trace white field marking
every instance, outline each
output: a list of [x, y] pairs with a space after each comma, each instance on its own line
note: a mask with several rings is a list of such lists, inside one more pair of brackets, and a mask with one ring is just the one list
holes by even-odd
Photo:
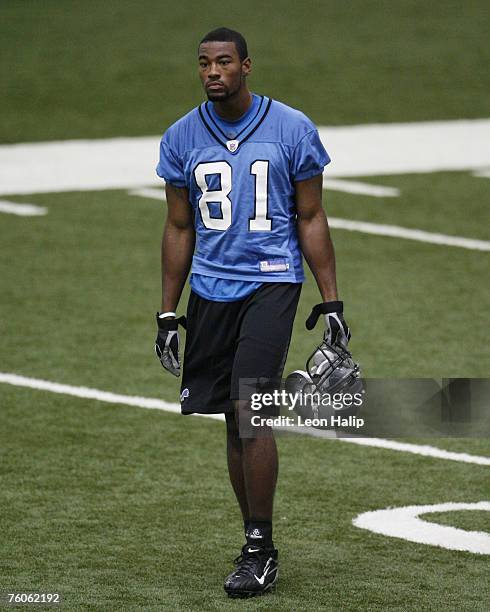
[[400, 195], [400, 190], [396, 188], [371, 184], [355, 181], [350, 181], [327, 178], [327, 173], [323, 177], [323, 188], [331, 190], [355, 194], [377, 197], [396, 197]]
[[490, 534], [478, 531], [469, 531], [457, 528], [424, 521], [418, 515], [436, 512], [444, 512], [466, 510], [481, 510], [490, 511], [490, 502], [485, 501], [474, 503], [455, 503], [451, 502], [432, 505], [410, 506], [386, 509], [362, 513], [352, 521], [355, 526], [380, 534], [422, 544], [437, 546], [452, 550], [464, 551], [479, 554], [490, 554]]
[[477, 170], [490, 167], [490, 119], [465, 120], [382, 124], [329, 127], [320, 127], [319, 132], [322, 141], [332, 158], [332, 163], [326, 167], [326, 176], [341, 177], [356, 177], [451, 171]]
[[[158, 399], [118, 394], [85, 387], [79, 387], [8, 373], [0, 373], [0, 383], [40, 390], [87, 399], [91, 399], [114, 404], [119, 404], [151, 409], [156, 409], [180, 414], [180, 405]], [[368, 446], [393, 450], [437, 458], [481, 465], [490, 465], [490, 457], [481, 456], [452, 452], [429, 446], [421, 446], [374, 438], [335, 438], [341, 441]], [[315, 430], [311, 432], [305, 430], [300, 432], [315, 437], [332, 437], [323, 435], [323, 432]], [[224, 421], [223, 413], [213, 415], [194, 415]]]
[[490, 241], [479, 240], [464, 237], [447, 235], [436, 233], [427, 232], [422, 230], [407, 228], [399, 226], [379, 224], [345, 219], [333, 217], [328, 217], [329, 225], [333, 228], [376, 235], [407, 239], [422, 242], [439, 245], [458, 247], [473, 250], [486, 251], [490, 251]]
[[[400, 195], [400, 190], [396, 188], [369, 184], [355, 181], [351, 181], [328, 179], [324, 175], [323, 180], [323, 188], [331, 190], [377, 197], [396, 197]], [[166, 198], [164, 189], [150, 188], [141, 188], [143, 189], [130, 190], [128, 195], [133, 195], [160, 200], [165, 200]]]
[[[490, 251], [490, 242], [462, 237], [439, 234], [404, 227], [349, 220], [333, 217], [329, 217], [329, 225], [334, 228], [384, 236], [408, 239], [439, 245], [453, 246], [474, 250]], [[148, 198], [152, 198], [163, 201], [165, 196], [164, 190], [153, 188], [147, 188], [129, 191], [130, 195], [134, 195]], [[350, 184], [350, 181], [324, 181], [323, 186], [330, 182]], [[387, 187], [379, 187], [379, 189], [392, 189]], [[359, 183], [352, 183], [356, 185]]]
[[467, 463], [490, 466], [490, 457], [480, 456], [457, 452], [449, 451], [428, 445], [421, 445], [377, 438], [361, 438], [348, 437], [344, 438], [338, 438], [345, 442], [360, 445], [411, 453], [429, 457], [433, 457], [441, 459], [452, 460], [460, 462]]
[[14, 214], [20, 216], [42, 216], [47, 214], [48, 210], [47, 208], [31, 204], [19, 203], [11, 202], [4, 200], [0, 200], [0, 213]]
[[[334, 161], [325, 168], [327, 178], [372, 176], [443, 171], [475, 171], [490, 167], [490, 119], [319, 127], [320, 138]], [[154, 171], [157, 162], [160, 136], [147, 137], [76, 140], [0, 145], [0, 195], [111, 189], [131, 189], [161, 184]]]
[[130, 195], [159, 200], [162, 201], [166, 201], [166, 196], [165, 189], [162, 187], [158, 188], [143, 188], [139, 189], [131, 190], [127, 193]]
[[[334, 228], [384, 236], [408, 239], [439, 245], [453, 246], [474, 250], [490, 251], [490, 242], [462, 237], [439, 234], [404, 227], [349, 220], [333, 217], [329, 217], [329, 225]], [[153, 198], [162, 201], [162, 189], [150, 188], [129, 191], [130, 195], [135, 195], [148, 198]], [[344, 181], [333, 181], [337, 183], [344, 183]], [[324, 186], [328, 181], [324, 181]]]
[[290, 427], [276, 427], [280, 430], [321, 438], [335, 438], [345, 442], [362, 446], [366, 446], [416, 454], [424, 456], [456, 461], [466, 463], [490, 466], [490, 457], [472, 455], [464, 453], [449, 451], [428, 445], [421, 445], [378, 438], [352, 437], [342, 437], [342, 434], [337, 434], [336, 430], [329, 430], [299, 427], [298, 426]]
[[[0, 383], [2, 383], [39, 390], [49, 391], [54, 393], [99, 401], [114, 404], [120, 404], [149, 409], [156, 409], [181, 414], [180, 405], [153, 398], [123, 395], [91, 388], [68, 385], [6, 373], [0, 373]], [[208, 417], [223, 420], [223, 415], [204, 415]]]
[[490, 178], [490, 169], [484, 169], [479, 171], [473, 172], [473, 176], [477, 177]]

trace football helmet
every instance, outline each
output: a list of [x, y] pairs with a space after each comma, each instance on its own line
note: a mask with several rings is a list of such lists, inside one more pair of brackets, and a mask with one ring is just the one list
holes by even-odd
[[[287, 377], [285, 382], [286, 392], [294, 394], [299, 394], [304, 401], [297, 401], [293, 409], [304, 418], [328, 418], [334, 415], [345, 417], [358, 415], [359, 409], [359, 399], [364, 392], [360, 366], [353, 360], [350, 352], [342, 344], [331, 345], [324, 339], [308, 358], [306, 364], [306, 370], [296, 370]], [[358, 401], [351, 401], [355, 396]]]

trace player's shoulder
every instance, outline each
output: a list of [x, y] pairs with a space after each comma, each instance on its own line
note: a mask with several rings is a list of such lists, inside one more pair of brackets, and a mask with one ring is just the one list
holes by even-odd
[[285, 119], [296, 124], [302, 125], [304, 124], [314, 128], [313, 122], [303, 112], [298, 109], [292, 107], [274, 98], [271, 108], [277, 116]]
[[307, 134], [316, 130], [316, 126], [308, 116], [301, 111], [275, 99], [274, 99], [271, 106], [272, 117], [275, 123], [282, 127], [281, 132], [285, 140], [290, 141], [287, 144], [294, 146]]
[[162, 141], [175, 150], [179, 150], [184, 145], [188, 138], [195, 133], [196, 123], [199, 123], [199, 107], [195, 107], [172, 124], [167, 128], [162, 137]]

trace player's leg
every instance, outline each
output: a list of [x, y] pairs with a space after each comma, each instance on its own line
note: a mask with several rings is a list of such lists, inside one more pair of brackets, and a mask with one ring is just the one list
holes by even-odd
[[[235, 403], [235, 410], [239, 420], [248, 424], [250, 417], [249, 407], [245, 398], [241, 397], [240, 380], [253, 379], [260, 380], [260, 386], [265, 392], [271, 391], [279, 385], [286, 360], [294, 319], [302, 285], [286, 283], [272, 283], [263, 285], [247, 302], [242, 310], [242, 318], [232, 377], [232, 391], [236, 399], [238, 389], [238, 399]], [[242, 435], [243, 457], [243, 469], [251, 522], [267, 523], [272, 521], [273, 501], [278, 472], [278, 460], [277, 449], [272, 430], [268, 425], [262, 425], [259, 429], [252, 427], [252, 435]], [[267, 544], [272, 547], [272, 540], [268, 538]]]
[[249, 516], [242, 465], [242, 447], [230, 397], [231, 376], [237, 339], [239, 332], [239, 313], [244, 301], [234, 302], [214, 302], [205, 299], [191, 291], [187, 309], [187, 329], [181, 391], [182, 413], [187, 414], [194, 412], [203, 413], [225, 412], [226, 420], [228, 469], [231, 483], [241, 510], [246, 531]]
[[300, 285], [286, 284], [266, 284], [247, 300], [240, 314], [241, 322], [232, 375], [232, 395], [239, 424], [245, 423], [245, 430], [240, 426], [242, 447], [242, 463], [249, 516], [249, 524], [246, 533], [247, 542], [237, 560], [237, 569], [225, 580], [225, 589], [231, 597], [244, 597], [263, 594], [272, 588], [278, 576], [277, 553], [272, 541], [272, 520], [273, 502], [278, 470], [277, 448], [271, 429], [265, 425], [255, 429], [250, 436], [250, 419], [249, 402], [244, 395], [240, 380], [251, 379], [260, 380], [270, 390], [282, 376], [300, 292]]
[[[254, 437], [242, 437], [242, 465], [250, 523], [257, 527], [256, 523], [267, 524], [272, 522], [273, 501], [277, 481], [278, 469], [278, 456], [276, 444], [271, 427], [263, 425]], [[239, 412], [241, 410], [247, 412], [246, 402], [239, 401], [235, 403], [235, 410]], [[272, 532], [266, 542], [267, 546], [272, 546]]]
[[225, 415], [226, 419], [227, 441], [227, 458], [229, 475], [232, 486], [241, 510], [243, 518], [245, 531], [247, 530], [249, 519], [249, 512], [243, 467], [243, 454], [242, 441], [239, 436], [239, 431], [236, 419], [235, 414], [230, 412]]
[[[273, 502], [278, 470], [278, 457], [276, 445], [271, 429], [267, 426], [266, 437], [240, 438], [238, 425], [234, 414], [226, 413], [227, 439], [227, 451], [228, 469], [231, 483], [242, 513], [246, 533], [252, 516], [254, 523], [253, 527], [257, 528], [257, 522], [261, 523], [262, 529], [272, 522], [272, 514]], [[269, 535], [267, 544], [272, 547], [272, 536], [271, 529]], [[249, 508], [248, 498], [253, 502], [253, 506]]]
[[[243, 356], [249, 352], [245, 345], [257, 347], [254, 337], [244, 345], [245, 350], [237, 351], [237, 346], [240, 342], [240, 329], [248, 314], [253, 317], [254, 310], [250, 308], [250, 299], [229, 303], [212, 302], [204, 299], [192, 292], [189, 300], [187, 312], [187, 330], [181, 392], [182, 413], [186, 414], [224, 412], [226, 416], [227, 432], [228, 462], [231, 481], [245, 521], [250, 518], [248, 499], [249, 495], [255, 501], [258, 515], [254, 529], [247, 528], [248, 537], [252, 538], [254, 531], [259, 527], [263, 533], [269, 532], [272, 538], [272, 529], [267, 529], [270, 520], [263, 521], [265, 526], [260, 525], [260, 518], [269, 519], [272, 513], [272, 503], [277, 473], [277, 458], [275, 446], [260, 444], [247, 446], [248, 463], [252, 466], [249, 472], [250, 483], [248, 496], [244, 472], [244, 448], [234, 416], [233, 404], [230, 398], [230, 390], [233, 386], [233, 369], [238, 351], [243, 355], [237, 361], [243, 363]], [[265, 550], [260, 546], [251, 547], [239, 558], [241, 570], [252, 576], [258, 588], [251, 594], [260, 594], [271, 587], [277, 576], [277, 552], [272, 548]], [[272, 458], [272, 472], [257, 473], [254, 468], [264, 460], [269, 463], [271, 451], [276, 458], [276, 464]], [[249, 363], [257, 362], [260, 368], [249, 373], [244, 371], [244, 375], [256, 376], [264, 373], [259, 361], [252, 355]], [[241, 592], [237, 594], [229, 592], [230, 596], [244, 596]], [[259, 347], [260, 357], [264, 356]]]

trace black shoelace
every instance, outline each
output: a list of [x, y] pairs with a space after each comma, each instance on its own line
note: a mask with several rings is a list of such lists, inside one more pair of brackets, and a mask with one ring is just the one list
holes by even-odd
[[247, 545], [242, 548], [242, 552], [234, 561], [234, 563], [237, 567], [237, 571], [244, 575], [253, 576], [257, 569], [257, 562], [260, 562], [262, 557], [264, 556], [264, 552], [262, 549], [252, 552], [248, 552]]

